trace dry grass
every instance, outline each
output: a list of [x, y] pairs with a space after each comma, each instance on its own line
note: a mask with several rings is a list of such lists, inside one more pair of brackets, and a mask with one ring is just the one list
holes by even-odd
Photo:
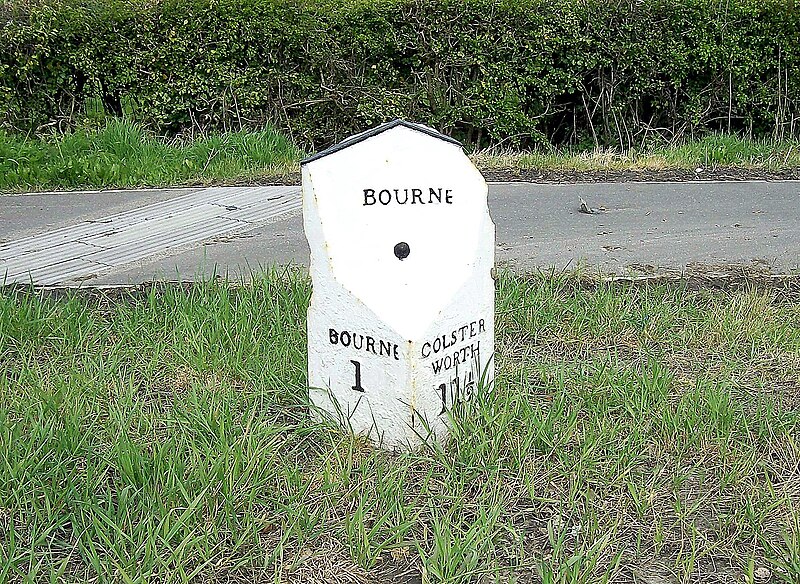
[[613, 171], [633, 171], [640, 172], [674, 170], [705, 171], [721, 167], [751, 170], [774, 171], [800, 168], [800, 143], [790, 142], [753, 141], [724, 135], [717, 135], [694, 141], [671, 145], [655, 146], [637, 150], [623, 151], [612, 148], [599, 148], [587, 151], [562, 151], [520, 152], [492, 149], [474, 153], [471, 158], [481, 170], [502, 170], [506, 169], [578, 172]]

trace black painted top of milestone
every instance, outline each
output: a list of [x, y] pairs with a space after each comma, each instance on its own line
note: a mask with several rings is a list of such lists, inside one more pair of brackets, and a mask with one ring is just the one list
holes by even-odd
[[349, 147], [397, 126], [402, 126], [462, 147], [460, 142], [423, 125], [413, 123], [400, 119], [395, 120], [375, 127], [353, 136], [331, 147], [317, 153], [301, 161], [301, 165], [314, 161]]

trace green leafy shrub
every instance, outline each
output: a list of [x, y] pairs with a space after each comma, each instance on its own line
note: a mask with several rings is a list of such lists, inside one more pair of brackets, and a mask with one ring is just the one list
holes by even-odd
[[639, 146], [655, 138], [693, 136], [719, 130], [782, 138], [800, 135], [800, 16], [792, 1], [717, 0], [323, 0], [13, 0], [0, 7], [0, 113], [4, 126], [26, 130], [68, 125], [100, 103], [106, 115], [126, 115], [157, 130], [170, 133], [259, 127], [269, 121], [304, 146], [322, 146], [382, 121], [402, 117], [426, 123], [476, 146], [556, 144]]

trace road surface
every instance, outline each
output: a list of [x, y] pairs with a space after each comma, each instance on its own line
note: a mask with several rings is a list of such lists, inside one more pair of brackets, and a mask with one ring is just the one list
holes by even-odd
[[[497, 264], [519, 271], [582, 268], [608, 276], [671, 273], [698, 269], [721, 270], [741, 265], [781, 274], [800, 272], [800, 181], [750, 182], [613, 183], [573, 184], [494, 183], [489, 186], [490, 211], [497, 227]], [[240, 280], [270, 265], [307, 264], [309, 251], [303, 234], [299, 187], [216, 187], [189, 189], [55, 193], [0, 196], [0, 280], [5, 274], [5, 282], [31, 282], [44, 285], [101, 285], [134, 284], [154, 280], [191, 280], [218, 275]], [[579, 211], [580, 197], [598, 213], [588, 215]]]

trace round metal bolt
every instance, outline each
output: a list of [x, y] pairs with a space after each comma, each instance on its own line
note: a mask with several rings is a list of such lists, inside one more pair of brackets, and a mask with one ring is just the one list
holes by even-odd
[[397, 258], [403, 260], [410, 255], [410, 249], [409, 245], [405, 242], [398, 242], [394, 247], [394, 253]]

